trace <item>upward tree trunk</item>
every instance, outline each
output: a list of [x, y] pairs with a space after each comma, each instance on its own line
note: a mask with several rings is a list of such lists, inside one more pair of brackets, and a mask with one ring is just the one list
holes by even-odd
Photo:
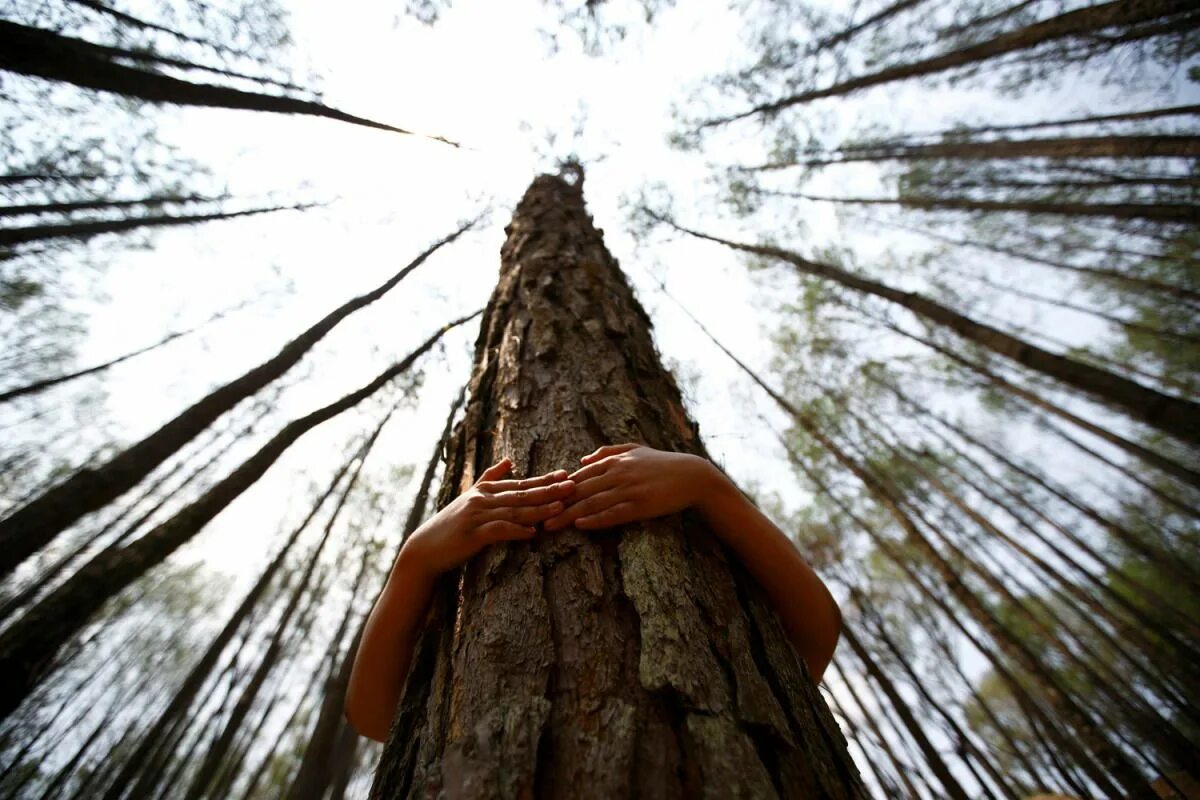
[[298, 362], [319, 341], [350, 314], [379, 300], [442, 246], [453, 242], [475, 223], [468, 222], [427, 249], [406, 266], [375, 288], [342, 304], [282, 347], [274, 356], [212, 391], [155, 431], [94, 469], [83, 469], [51, 488], [0, 521], [0, 576], [7, 575], [23, 561], [80, 518], [110, 502], [132, 488], [219, 417], [278, 378]]
[[827, 97], [842, 96], [867, 88], [897, 81], [933, 75], [1038, 47], [1053, 42], [1072, 39], [1085, 40], [1109, 30], [1118, 29], [1121, 41], [1133, 41], [1165, 32], [1161, 25], [1152, 23], [1166, 23], [1179, 33], [1200, 25], [1192, 4], [1186, 0], [1112, 0], [1107, 3], [1076, 9], [947, 53], [845, 79], [826, 87], [810, 89], [770, 102], [761, 104], [741, 113], [704, 122], [700, 127], [710, 127], [761, 114], [772, 114], [792, 106]]
[[98, 554], [69, 579], [34, 605], [16, 622], [0, 633], [0, 719], [11, 713], [53, 666], [53, 658], [103, 604], [194, 537], [205, 525], [248, 488], [304, 433], [356, 405], [408, 370], [419, 357], [432, 348], [446, 331], [475, 317], [477, 311], [442, 328], [402, 361], [396, 363], [362, 388], [289, 423], [255, 453], [193, 502], [128, 546], [108, 548]]
[[914, 292], [908, 292], [842, 269], [836, 265], [811, 261], [795, 253], [778, 247], [740, 243], [687, 228], [648, 210], [652, 217], [678, 231], [741, 251], [789, 263], [801, 273], [827, 279], [851, 290], [885, 299], [936, 325], [950, 329], [960, 336], [1004, 357], [1090, 395], [1097, 400], [1124, 412], [1130, 417], [1192, 444], [1200, 444], [1200, 405], [1187, 399], [1165, 394], [1084, 362], [1047, 351], [1035, 345], [975, 320]]
[[[594, 535], [571, 530], [489, 550], [444, 582], [430, 609], [373, 787], [374, 798], [422, 797], [441, 792], [450, 797], [863, 797], [864, 791], [835, 722], [757, 588], [699, 520], [685, 513]], [[696, 427], [687, 417], [674, 381], [657, 360], [646, 316], [584, 210], [581, 185], [543, 175], [535, 180], [516, 210], [502, 254], [500, 280], [483, 320], [469, 405], [449, 449], [442, 503], [472, 483], [485, 466], [510, 455], [526, 475], [577, 465], [579, 457], [606, 443], [634, 440], [659, 448], [703, 454]]]
[[1164, 158], [1191, 158], [1200, 155], [1200, 137], [1188, 135], [1133, 135], [1120, 135], [1018, 139], [1001, 139], [985, 141], [948, 141], [924, 144], [902, 141], [846, 146], [837, 150], [818, 153], [807, 159], [769, 162], [746, 168], [750, 171], [767, 171], [800, 166], [812, 167], [863, 161], [935, 159], [976, 160], [997, 160], [1031, 158], [1065, 159]]
[[[315, 116], [402, 134], [411, 134], [411, 131], [347, 113], [307, 99], [235, 89], [230, 87], [190, 82], [161, 73], [139, 69], [121, 64], [110, 48], [50, 31], [0, 19], [0, 70], [74, 84], [83, 88], [115, 93], [149, 102], [238, 109]], [[428, 137], [456, 147], [456, 143], [439, 136]]]

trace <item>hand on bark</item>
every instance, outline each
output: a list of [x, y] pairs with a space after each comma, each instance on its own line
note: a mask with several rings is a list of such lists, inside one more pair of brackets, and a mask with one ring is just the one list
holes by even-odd
[[662, 451], [636, 444], [621, 444], [602, 447], [581, 459], [584, 466], [569, 477], [576, 484], [563, 511], [545, 522], [546, 531], [565, 529], [573, 524], [580, 529], [599, 529], [662, 516], [680, 511], [700, 501], [716, 470], [708, 461], [695, 455]]
[[512, 461], [506, 458], [484, 471], [477, 482], [418, 528], [409, 538], [402, 550], [401, 557], [431, 579], [464, 563], [488, 545], [499, 542], [531, 539], [536, 533], [535, 525], [561, 512], [564, 507], [563, 499], [570, 494], [575, 485], [562, 470], [523, 480], [501, 480], [511, 471]]

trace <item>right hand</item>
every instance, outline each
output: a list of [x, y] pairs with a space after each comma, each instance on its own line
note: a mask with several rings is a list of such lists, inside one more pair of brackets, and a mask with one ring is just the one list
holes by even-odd
[[512, 460], [506, 458], [483, 472], [477, 482], [415, 530], [402, 548], [401, 557], [430, 580], [466, 562], [488, 545], [499, 542], [530, 539], [537, 533], [534, 525], [564, 511], [563, 499], [572, 493], [575, 485], [564, 470], [522, 480], [502, 480], [512, 469]]

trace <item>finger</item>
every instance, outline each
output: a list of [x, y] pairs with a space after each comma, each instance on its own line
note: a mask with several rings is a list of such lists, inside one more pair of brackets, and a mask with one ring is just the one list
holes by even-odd
[[498, 507], [486, 512], [482, 518], [487, 521], [498, 520], [527, 525], [541, 522], [560, 513], [564, 510], [564, 504], [558, 501], [540, 505], [532, 506]]
[[523, 479], [515, 479], [483, 482], [476, 484], [478, 488], [492, 493], [522, 489], [533, 488], [565, 480], [568, 476], [567, 470], [559, 470], [542, 475]]
[[573, 480], [574, 488], [567, 502], [572, 505], [601, 492], [614, 488], [620, 483], [621, 478], [611, 473], [603, 473], [581, 481]]
[[601, 447], [589, 454], [581, 458], [581, 463], [588, 464], [608, 456], [626, 452], [643, 445], [635, 443], [621, 443], [623, 444], [607, 445]]
[[549, 530], [558, 530], [568, 527], [581, 517], [596, 513], [606, 508], [626, 500], [626, 494], [617, 488], [596, 494], [570, 506], [562, 513], [546, 521], [545, 528]]
[[479, 536], [489, 543], [504, 541], [527, 540], [536, 535], [536, 529], [531, 526], [522, 525], [502, 520], [495, 520], [479, 526], [475, 531]]
[[603, 474], [612, 467], [612, 462], [606, 458], [592, 462], [570, 474], [568, 478], [578, 483]]
[[580, 529], [603, 529], [639, 520], [636, 503], [626, 501], [611, 506], [599, 512], [578, 518], [575, 522], [575, 526]]
[[571, 481], [562, 481], [557, 483], [530, 489], [521, 489], [513, 491], [501, 492], [489, 496], [489, 504], [495, 507], [506, 506], [530, 506], [548, 503], [557, 500], [563, 499], [570, 495], [575, 487], [575, 483]]
[[498, 480], [508, 473], [512, 466], [512, 460], [506, 457], [492, 466], [483, 471], [476, 483]]

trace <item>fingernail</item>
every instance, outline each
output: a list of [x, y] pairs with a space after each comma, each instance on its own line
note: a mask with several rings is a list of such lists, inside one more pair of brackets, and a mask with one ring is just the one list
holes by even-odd
[[563, 509], [563, 504], [560, 502], [553, 502], [550, 507], [553, 512], [557, 513]]

